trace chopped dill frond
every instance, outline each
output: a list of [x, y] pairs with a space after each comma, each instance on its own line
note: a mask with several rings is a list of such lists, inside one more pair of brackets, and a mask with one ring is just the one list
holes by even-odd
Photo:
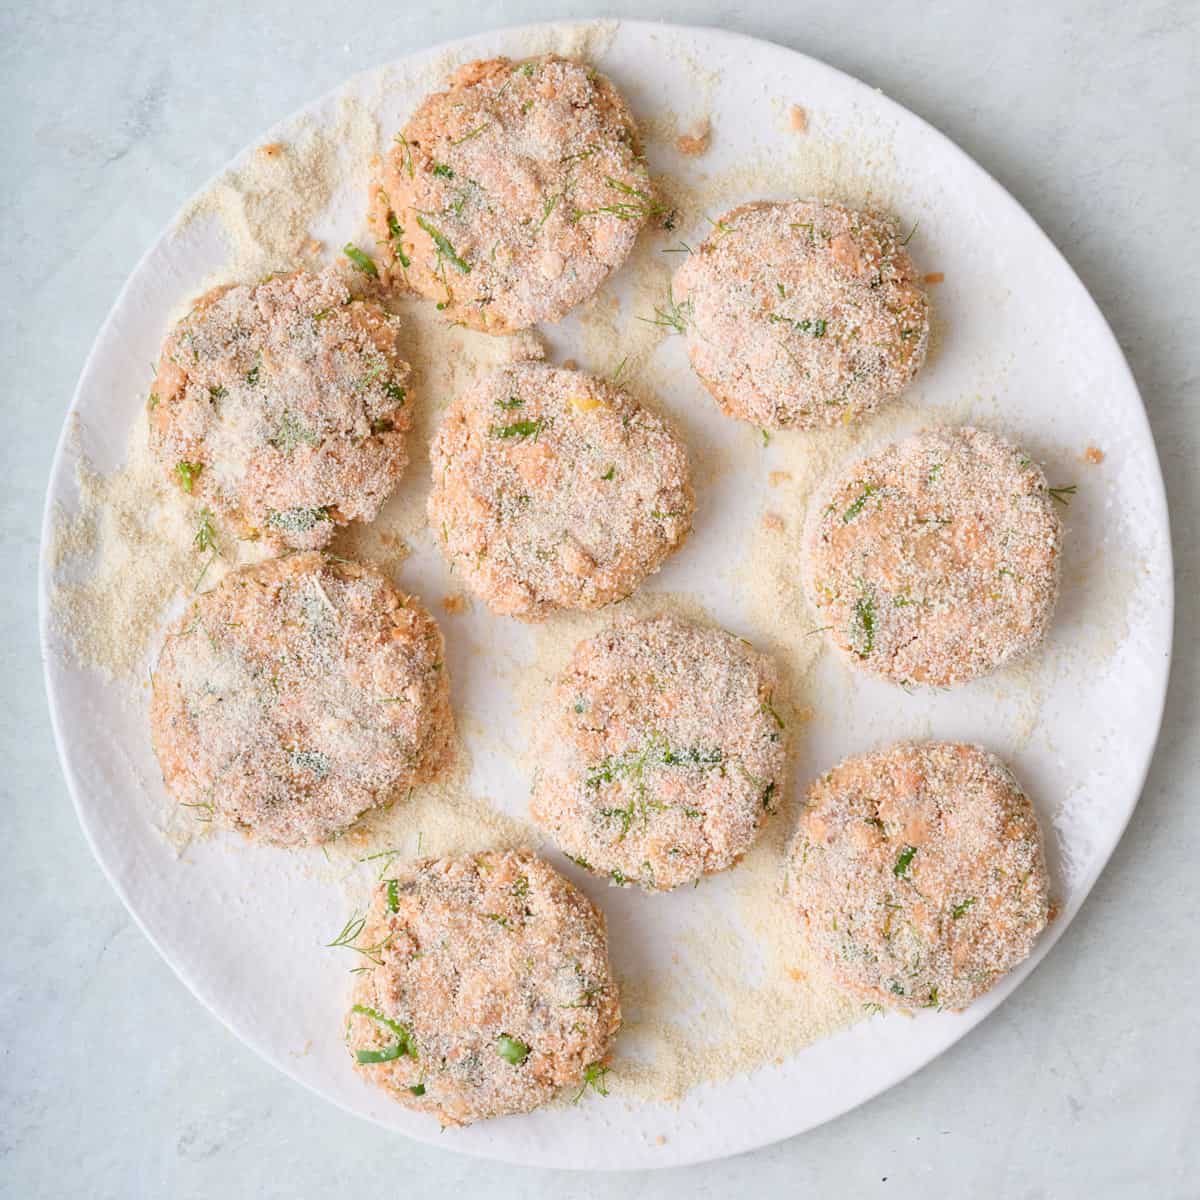
[[505, 426], [493, 425], [489, 431], [491, 436], [499, 439], [524, 441], [530, 438], [536, 441], [546, 426], [545, 418], [539, 418], [535, 420], [521, 420]]
[[217, 549], [215, 529], [212, 523], [212, 512], [205, 506], [200, 512], [200, 521], [193, 539], [193, 545], [198, 551], [203, 552]]
[[687, 300], [680, 304], [675, 302], [673, 295], [673, 291], [669, 286], [667, 304], [662, 307], [655, 307], [653, 318], [638, 317], [638, 319], [651, 324], [672, 329], [681, 335], [686, 332], [688, 321], [692, 314], [692, 306], [691, 301]]
[[609, 1096], [606, 1079], [611, 1069], [598, 1061], [585, 1067], [583, 1081], [572, 1102], [578, 1103], [589, 1086], [601, 1096]]
[[977, 902], [977, 898], [973, 896], [952, 907], [951, 915], [953, 920], [958, 920]]
[[906, 877], [913, 858], [916, 852], [916, 848], [912, 846], [905, 846], [899, 854], [893, 867], [893, 873], [896, 877], [901, 878]]
[[870, 496], [876, 493], [878, 489], [873, 484], [865, 484], [862, 492], [859, 496], [843, 513], [842, 520], [844, 524], [848, 524], [861, 514], [866, 503]]
[[455, 147], [473, 139], [483, 133], [486, 129], [490, 127], [491, 122], [487, 121], [470, 131], [462, 137], [451, 142], [451, 146]]
[[1049, 493], [1054, 500], [1066, 506], [1070, 504], [1068, 497], [1076, 494], [1077, 490], [1077, 485], [1073, 484], [1059, 487], [1052, 487], [1048, 489]]
[[435, 163], [432, 170], [433, 175], [444, 178], [451, 179], [455, 177], [455, 173], [447, 164], [441, 163]]

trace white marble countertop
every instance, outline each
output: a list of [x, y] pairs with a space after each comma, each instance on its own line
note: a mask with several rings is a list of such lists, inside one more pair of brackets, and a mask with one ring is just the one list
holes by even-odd
[[0, 5], [4, 220], [0, 357], [6, 427], [0, 505], [11, 584], [3, 594], [0, 646], [5, 832], [0, 851], [0, 1196], [231, 1197], [397, 1194], [515, 1197], [796, 1195], [1182, 1198], [1200, 1196], [1200, 1026], [1191, 1007], [1200, 985], [1196, 868], [1200, 844], [1199, 655], [1196, 638], [1200, 340], [1194, 319], [1200, 256], [1195, 228], [1200, 8], [1194, 0], [956, 5], [943, 0], [807, 5], [681, 0], [657, 8], [610, 2], [608, 13], [728, 27], [796, 47], [877, 86], [955, 139], [1016, 195], [1064, 251], [1115, 328], [1149, 407], [1172, 505], [1178, 587], [1175, 661], [1164, 732], [1143, 798], [1123, 841], [1080, 916], [1033, 978], [985, 1024], [914, 1078], [830, 1126], [754, 1154], [697, 1168], [608, 1178], [504, 1167], [407, 1141], [344, 1115], [263, 1065], [191, 997], [135, 927], [86, 849], [56, 761], [39, 671], [34, 580], [41, 504], [53, 445], [83, 358], [124, 277], [181, 202], [255, 134], [360, 68], [484, 28], [594, 13], [588, 4], [517, 0], [473, 6], [280, 3], [84, 2]]

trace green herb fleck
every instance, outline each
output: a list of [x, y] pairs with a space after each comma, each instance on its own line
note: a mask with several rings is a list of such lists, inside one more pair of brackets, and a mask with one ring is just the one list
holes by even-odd
[[601, 1096], [609, 1096], [606, 1078], [611, 1068], [597, 1062], [588, 1065], [585, 1069], [583, 1081], [573, 1100], [577, 1103], [590, 1085]]
[[613, 481], [615, 474], [615, 464], [609, 466], [608, 470], [599, 478], [604, 481]]
[[546, 426], [545, 418], [539, 418], [535, 420], [521, 420], [505, 426], [495, 425], [491, 426], [490, 433], [492, 437], [507, 440], [515, 439], [523, 442], [531, 437], [536, 441]]
[[461, 273], [468, 274], [471, 270], [471, 266], [459, 256], [451, 243], [440, 230], [435, 227], [422, 215], [417, 215], [417, 224], [430, 236], [434, 243], [439, 255], [447, 260]]
[[876, 493], [878, 489], [874, 485], [866, 484], [860, 496], [844, 511], [842, 519], [844, 524], [849, 523], [861, 514], [866, 503], [870, 496]]
[[495, 402], [497, 407], [503, 410], [510, 411], [522, 407], [525, 403], [524, 399], [518, 396], [510, 396], [506, 399], [500, 399]]
[[678, 305], [675, 301], [672, 290], [669, 286], [667, 304], [662, 307], [655, 307], [653, 318], [638, 317], [638, 319], [651, 324], [672, 329], [676, 332], [682, 334], [686, 332], [688, 321], [692, 314], [692, 305], [690, 300]]
[[449, 179], [454, 178], [454, 171], [448, 165], [441, 163], [435, 163], [432, 171], [433, 175]]
[[378, 270], [372, 258], [352, 243], [348, 242], [343, 248], [343, 252], [357, 270], [373, 278], [378, 278]]
[[1066, 506], [1069, 504], [1068, 497], [1076, 494], [1077, 486], [1073, 484], [1059, 487], [1053, 487], [1048, 489], [1049, 493], [1054, 500]]
[[411, 264], [411, 260], [405, 252], [403, 246], [404, 229], [399, 223], [394, 213], [390, 209], [386, 217], [393, 250], [402, 267], [406, 270]]
[[387, 905], [388, 911], [395, 913], [399, 911], [399, 894], [398, 881], [390, 878], [387, 882]]
[[874, 648], [876, 624], [876, 615], [874, 599], [870, 594], [864, 594], [855, 604], [849, 639], [852, 646], [860, 658], [865, 658], [871, 654]]
[[767, 319], [773, 323], [785, 324], [797, 332], [810, 334], [813, 338], [820, 338], [825, 336], [827, 328], [827, 321], [823, 318], [815, 318], [793, 319], [770, 313]]
[[901, 878], [907, 877], [909, 867], [916, 852], [916, 848], [912, 846], [905, 846], [901, 851], [893, 867], [893, 873], [896, 877]]
[[977, 902], [977, 898], [972, 896], [952, 908], [951, 915], [953, 920], [958, 920]]
[[502, 1034], [498, 1039], [496, 1047], [498, 1055], [514, 1066], [520, 1066], [530, 1054], [530, 1047], [521, 1041], [506, 1034]]
[[268, 510], [267, 524], [273, 528], [287, 533], [300, 533], [311, 531], [317, 524], [331, 520], [327, 507], [318, 508], [296, 508], [284, 510]]
[[458, 146], [482, 134], [486, 129], [490, 127], [491, 122], [485, 122], [470, 131], [462, 137], [451, 142], [451, 146]]
[[386, 1017], [377, 1010], [360, 1005], [353, 1005], [350, 1012], [363, 1015], [385, 1028], [395, 1035], [395, 1042], [382, 1050], [356, 1050], [355, 1055], [356, 1061], [361, 1064], [373, 1064], [391, 1061], [406, 1055], [416, 1058], [417, 1054], [410, 1031], [398, 1023]]
[[199, 551], [203, 552], [211, 550], [216, 550], [217, 546], [215, 529], [212, 523], [212, 512], [206, 507], [200, 510], [200, 522], [193, 540], [194, 547]]
[[183, 488], [188, 494], [193, 492], [195, 480], [203, 469], [203, 464], [198, 462], [181, 461], [176, 464], [175, 470]]

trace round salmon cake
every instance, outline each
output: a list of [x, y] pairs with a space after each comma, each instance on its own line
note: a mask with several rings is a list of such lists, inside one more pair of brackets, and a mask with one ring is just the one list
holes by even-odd
[[150, 718], [154, 746], [169, 792], [197, 815], [284, 846], [321, 843], [339, 835], [370, 808], [396, 800], [409, 785], [434, 776], [447, 759], [453, 730], [441, 634], [432, 617], [373, 568], [309, 551], [232, 571], [216, 588], [198, 597], [169, 632], [154, 672]]
[[621, 884], [637, 883], [647, 891], [666, 891], [737, 863], [781, 800], [785, 768], [784, 724], [773, 702], [778, 683], [774, 663], [742, 640], [722, 631], [662, 616], [619, 623], [580, 643], [553, 690], [541, 723], [544, 741], [530, 801], [531, 814], [576, 862]]
[[459, 859], [420, 859], [380, 882], [355, 942], [370, 968], [359, 974], [347, 1019], [346, 1040], [358, 1071], [407, 1107], [436, 1115], [443, 1126], [459, 1126], [490, 1117], [532, 1111], [569, 1087], [581, 1092], [590, 1084], [605, 1093], [606, 1058], [621, 1021], [618, 992], [609, 964], [604, 918], [585, 895], [528, 850], [484, 852]]
[[431, 447], [433, 487], [428, 500], [429, 521], [454, 569], [494, 612], [537, 621], [557, 609], [594, 609], [626, 597], [682, 543], [690, 530], [694, 504], [685, 448], [672, 428], [620, 389], [595, 376], [538, 363], [516, 363], [490, 372], [451, 404]]
[[886, 216], [813, 201], [750, 203], [726, 213], [698, 249], [688, 256], [675, 275], [672, 292], [673, 313], [686, 332], [690, 360], [699, 377], [727, 415], [767, 428], [812, 428], [858, 420], [900, 394], [924, 362], [929, 336], [929, 304], [894, 222]]
[[1058, 592], [1062, 529], [1044, 473], [1029, 456], [994, 433], [963, 427], [924, 431], [840, 471], [821, 499], [810, 506], [804, 540], [804, 577], [809, 601], [834, 642], [854, 666], [902, 684], [953, 685], [983, 676], [1040, 643], [1048, 626]]
[[337, 524], [372, 520], [400, 478], [407, 461], [404, 436], [411, 423], [407, 385], [410, 369], [397, 353], [397, 320], [374, 303], [355, 299], [333, 275], [295, 272], [254, 285], [223, 286], [206, 293], [168, 335], [161, 353], [149, 409], [152, 448], [179, 487], [206, 505], [237, 520], [247, 533], [290, 548], [320, 548], [329, 541]]
[[369, 218], [388, 274], [438, 302], [447, 319], [496, 335], [518, 331], [540, 322], [555, 322], [592, 294], [626, 258], [647, 218], [663, 211], [654, 198], [633, 118], [611, 82], [583, 63], [548, 54], [517, 63], [504, 58], [468, 63], [454, 74], [445, 90], [427, 97], [389, 149], [372, 192]]
[[975, 746], [944, 742], [909, 742], [844, 761], [813, 784], [789, 853], [784, 889], [814, 945], [840, 983], [869, 1002], [900, 1008], [929, 1007], [963, 1010], [1027, 956], [1053, 913], [1040, 832], [1033, 807], [1008, 768], [994, 755]]

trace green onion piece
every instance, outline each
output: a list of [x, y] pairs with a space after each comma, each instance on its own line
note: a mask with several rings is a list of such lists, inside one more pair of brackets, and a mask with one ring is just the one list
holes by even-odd
[[378, 270], [372, 258], [352, 243], [347, 243], [343, 248], [343, 252], [351, 262], [357, 270], [373, 278], [378, 278]]
[[499, 1055], [512, 1065], [519, 1066], [524, 1062], [530, 1052], [530, 1047], [521, 1041], [503, 1033], [498, 1039], [496, 1048]]
[[185, 491], [189, 493], [193, 492], [195, 480], [203, 469], [203, 464], [198, 462], [179, 461], [176, 466], [175, 470]]
[[390, 1030], [395, 1036], [396, 1042], [382, 1050], [356, 1050], [355, 1057], [360, 1064], [371, 1064], [391, 1061], [406, 1055], [417, 1058], [416, 1049], [409, 1031], [402, 1025], [384, 1016], [377, 1010], [360, 1005], [353, 1005], [350, 1013], [361, 1014]]

